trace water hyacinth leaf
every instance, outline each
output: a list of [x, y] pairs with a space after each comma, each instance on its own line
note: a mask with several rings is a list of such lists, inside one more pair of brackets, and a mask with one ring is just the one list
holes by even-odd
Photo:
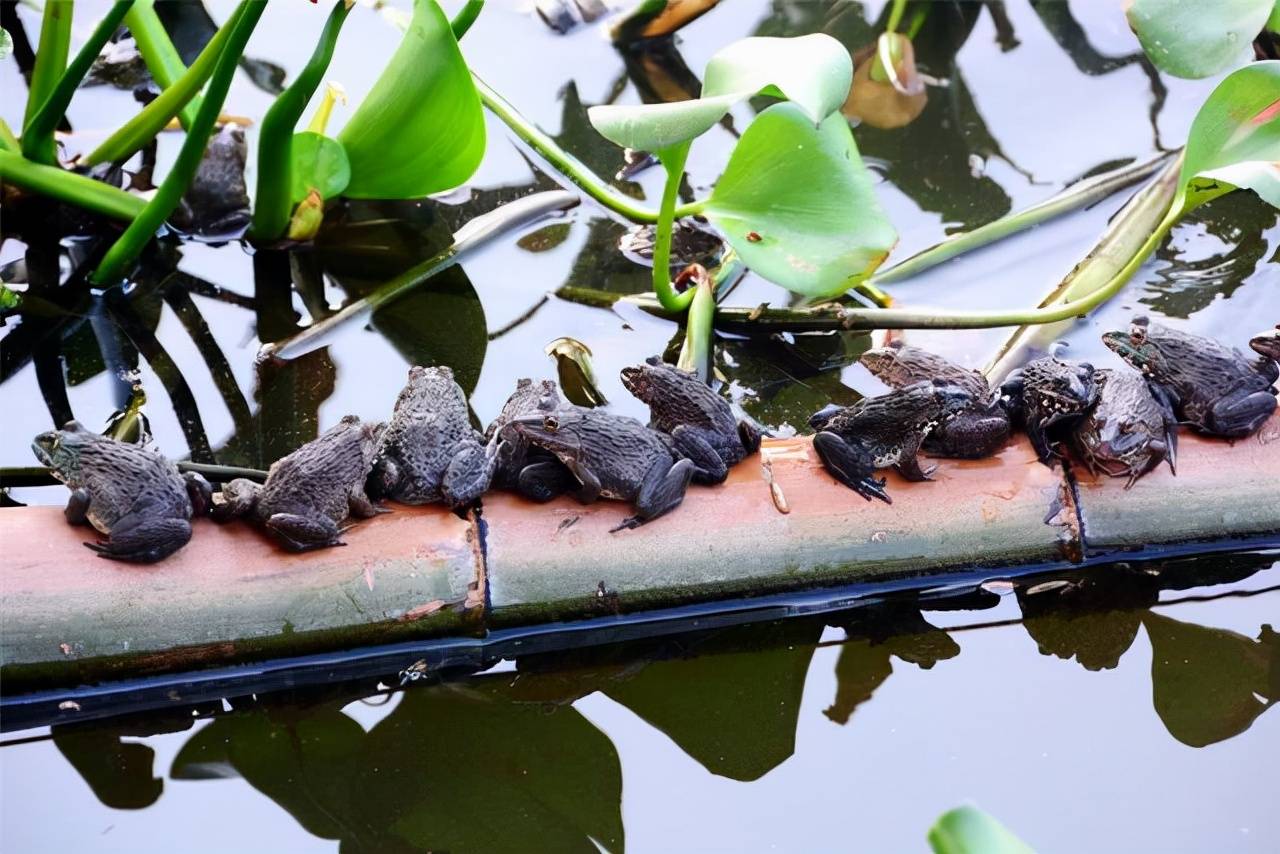
[[1174, 205], [1175, 210], [1185, 211], [1235, 188], [1251, 189], [1272, 206], [1280, 207], [1280, 60], [1253, 63], [1230, 74], [1215, 88], [1197, 114], [1190, 130], [1180, 180], [1182, 187]]
[[929, 831], [928, 840], [934, 854], [1034, 854], [1034, 850], [1019, 839], [992, 816], [972, 806], [963, 806], [944, 813]]
[[335, 140], [318, 133], [308, 132], [294, 134], [291, 150], [292, 163], [291, 170], [291, 194], [293, 203], [299, 203], [314, 189], [324, 199], [336, 197], [346, 189], [351, 177], [350, 163], [342, 145]]
[[338, 137], [350, 161], [351, 176], [345, 194], [354, 198], [413, 198], [453, 188], [467, 181], [478, 166], [485, 150], [485, 128], [479, 96], [444, 12], [434, 0], [415, 0], [413, 18], [403, 41], [383, 73]]
[[1214, 0], [1208, 3], [1190, 3], [1185, 0], [1133, 0], [1126, 12], [1130, 24], [1148, 57], [1163, 71], [1182, 78], [1201, 78], [1210, 76], [1245, 58], [1250, 44], [1263, 28], [1274, 8], [1274, 0]]
[[602, 105], [589, 109], [589, 120], [602, 135], [619, 146], [655, 152], [694, 139], [719, 121], [736, 104], [758, 93], [786, 98], [796, 103], [815, 125], [843, 105], [849, 93], [854, 68], [847, 50], [836, 40], [822, 33], [793, 38], [754, 37], [737, 41], [715, 54], [706, 67], [701, 98], [684, 101], [636, 106]]
[[12, 53], [13, 45], [12, 38], [6, 30], [0, 29], [0, 61], [6, 58]]
[[839, 114], [828, 117], [817, 129], [799, 106], [785, 101], [762, 112], [742, 136], [725, 171], [701, 209], [722, 232], [747, 265], [765, 278], [808, 297], [836, 296], [878, 268], [898, 239], [897, 235], [878, 202], [845, 119]]

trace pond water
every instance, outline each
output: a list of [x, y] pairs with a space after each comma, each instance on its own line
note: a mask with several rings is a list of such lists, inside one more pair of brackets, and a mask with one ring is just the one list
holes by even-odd
[[[1042, 850], [1274, 851], [1280, 824], [1269, 789], [1280, 739], [1274, 714], [1252, 721], [1279, 697], [1274, 554], [1180, 561], [1167, 591], [1141, 573], [1097, 571], [1082, 592], [1029, 611], [1030, 594], [1002, 596], [992, 610], [918, 613], [851, 614], [843, 627], [801, 622], [509, 665], [473, 679], [386, 695], [367, 685], [227, 707], [212, 720], [150, 716], [79, 732], [15, 734], [0, 753], [4, 849], [199, 850], [369, 850], [622, 849], [923, 850], [924, 831], [940, 812], [972, 798]], [[352, 204], [331, 212], [316, 251], [284, 259], [228, 246], [166, 244], [128, 300], [65, 293], [49, 282], [30, 283], [57, 310], [8, 319], [0, 352], [4, 420], [0, 466], [31, 465], [28, 438], [73, 415], [95, 429], [126, 403], [135, 376], [145, 391], [150, 429], [169, 456], [263, 467], [347, 414], [385, 418], [411, 363], [452, 365], [480, 423], [494, 417], [519, 376], [555, 377], [545, 344], [568, 335], [590, 346], [601, 388], [617, 412], [645, 415], [617, 380], [619, 368], [668, 349], [681, 330], [623, 303], [606, 310], [571, 300], [571, 288], [630, 294], [648, 290], [649, 271], [615, 251], [627, 228], [592, 204], [495, 241], [424, 289], [341, 334], [330, 347], [278, 369], [255, 369], [257, 349], [436, 252], [460, 224], [510, 198], [555, 186], [538, 161], [490, 116], [488, 154], [469, 188], [429, 202]], [[853, 130], [901, 239], [892, 260], [1052, 195], [1084, 175], [1179, 145], [1198, 106], [1217, 81], [1161, 78], [1145, 63], [1116, 3], [934, 3], [914, 45], [921, 69], [937, 81], [919, 118], [901, 130]], [[621, 154], [591, 131], [584, 112], [591, 104], [682, 97], [715, 49], [743, 36], [828, 32], [856, 52], [882, 29], [887, 3], [740, 0], [722, 5], [682, 31], [674, 50], [624, 56], [590, 25], [558, 37], [523, 4], [494, 0], [462, 44], [474, 71], [600, 175], [614, 174]], [[1140, 311], [1238, 346], [1280, 319], [1280, 224], [1275, 211], [1248, 194], [1230, 194], [1188, 218], [1120, 296], [1064, 333], [1075, 355], [1115, 365], [1097, 337]], [[878, 386], [855, 362], [865, 335], [719, 341], [723, 393], [769, 430], [786, 436], [829, 400], [848, 402]], [[1128, 194], [1123, 194], [892, 288], [901, 306], [1004, 307], [1035, 304], [1084, 255]], [[400, 37], [382, 17], [363, 7], [352, 14], [330, 73], [358, 102]], [[310, 52], [322, 9], [272, 2], [247, 52], [296, 73]], [[130, 94], [100, 87], [73, 102], [68, 152], [86, 151], [135, 109]], [[746, 103], [693, 147], [688, 188], [705, 195], [754, 109]], [[981, 367], [1008, 331], [910, 333], [908, 340]], [[227, 103], [229, 113], [260, 117], [272, 98], [241, 74]], [[20, 125], [23, 84], [12, 59], [0, 66], [1, 116]], [[749, 274], [726, 302], [787, 304], [786, 292]], [[624, 187], [656, 207], [662, 176], [650, 168]], [[16, 271], [29, 250], [7, 222], [0, 264]], [[12, 490], [22, 503], [62, 503], [61, 487]], [[79, 38], [107, 3], [76, 3]], [[166, 136], [158, 153], [161, 171], [176, 153], [178, 139]], [[17, 13], [33, 39], [39, 18], [23, 5]], [[207, 4], [219, 22], [234, 4]], [[1068, 618], [1109, 602], [1126, 607]]]

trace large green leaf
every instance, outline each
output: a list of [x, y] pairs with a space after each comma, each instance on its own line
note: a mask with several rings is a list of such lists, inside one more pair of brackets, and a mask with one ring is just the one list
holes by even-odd
[[1034, 854], [1033, 849], [1019, 839], [992, 816], [972, 806], [963, 806], [944, 813], [929, 831], [928, 840], [934, 854]]
[[798, 293], [813, 297], [835, 296], [869, 274], [884, 261], [898, 236], [880, 207], [845, 119], [836, 113], [815, 128], [806, 112], [793, 103], [783, 102], [763, 111], [744, 133], [716, 187], [702, 207], [749, 267], [764, 277]]
[[291, 149], [291, 196], [294, 204], [300, 203], [312, 189], [316, 189], [325, 200], [341, 194], [350, 182], [351, 172], [349, 159], [341, 144], [329, 137], [310, 131], [294, 134]]
[[1162, 70], [1178, 77], [1191, 78], [1208, 77], [1243, 59], [1252, 41], [1263, 28], [1274, 8], [1274, 0], [1214, 0], [1195, 2], [1184, 0], [1133, 0], [1127, 11], [1128, 20], [1149, 58]]
[[449, 24], [436, 0], [415, 0], [413, 19], [400, 46], [384, 72], [338, 137], [348, 156], [352, 175], [345, 195], [356, 198], [412, 198], [456, 187], [469, 179], [478, 166], [485, 150], [485, 128], [479, 97]]
[[1173, 206], [1174, 210], [1185, 211], [1235, 188], [1251, 189], [1272, 206], [1280, 206], [1280, 60], [1253, 63], [1232, 73], [1217, 86], [1196, 115], [1189, 133], [1180, 180], [1182, 186]]
[[602, 135], [621, 146], [654, 152], [696, 138], [721, 119], [735, 104], [758, 93], [784, 97], [800, 105], [815, 125], [842, 106], [850, 91], [853, 69], [849, 53], [839, 42], [823, 33], [793, 38], [756, 37], [737, 41], [715, 54], [706, 67], [701, 98], [677, 102], [629, 106], [607, 105], [590, 108], [589, 119]]

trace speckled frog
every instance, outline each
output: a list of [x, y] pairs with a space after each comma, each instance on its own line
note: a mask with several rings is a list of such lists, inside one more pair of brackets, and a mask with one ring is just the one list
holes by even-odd
[[653, 356], [642, 365], [624, 368], [621, 372], [622, 383], [635, 397], [649, 405], [651, 414], [649, 426], [670, 436], [679, 454], [695, 463], [693, 481], [706, 484], [721, 483], [727, 478], [728, 469], [759, 449], [760, 433], [749, 423], [735, 419], [730, 405], [693, 374], [668, 365]]
[[1055, 428], [1067, 429], [1082, 417], [1096, 402], [1099, 393], [1092, 364], [1066, 360], [1050, 355], [1030, 361], [1023, 367], [1012, 372], [1002, 385], [1002, 392], [1008, 400], [1008, 408], [1022, 417], [1026, 431], [1041, 462], [1050, 465], [1057, 458], [1053, 446], [1055, 437], [1052, 432]]
[[971, 401], [971, 396], [962, 388], [929, 382], [920, 382], [881, 396], [866, 398], [848, 407], [822, 410], [810, 418], [810, 426], [818, 431], [814, 438], [814, 448], [826, 468], [836, 479], [869, 500], [874, 498], [893, 503], [884, 488], [886, 481], [872, 477], [875, 469], [893, 466], [904, 478], [913, 481], [926, 481], [937, 467], [921, 468], [917, 456], [925, 439], [933, 429], [961, 412]]
[[1136, 317], [1127, 332], [1109, 332], [1103, 335], [1103, 343], [1155, 384], [1168, 391], [1179, 419], [1202, 432], [1227, 438], [1243, 438], [1257, 431], [1276, 409], [1275, 384], [1280, 375], [1276, 361], [1265, 356], [1267, 349], [1274, 346], [1262, 335], [1254, 347], [1264, 358], [1251, 360], [1236, 350], [1209, 339], [1152, 323], [1145, 317]]
[[414, 366], [410, 369], [407, 382], [396, 402], [394, 412], [378, 444], [370, 483], [373, 494], [408, 504], [445, 503], [455, 509], [472, 504], [488, 487], [493, 476], [494, 458], [486, 451], [484, 437], [471, 426], [465, 394], [455, 381], [451, 368]]
[[192, 514], [203, 514], [209, 506], [210, 486], [197, 474], [181, 475], [176, 466], [153, 447], [123, 442], [94, 433], [73, 420], [59, 430], [39, 434], [31, 446], [36, 457], [72, 490], [64, 514], [71, 525], [87, 523], [108, 538], [103, 542], [84, 544], [104, 558], [141, 563], [157, 562], [177, 551], [190, 540]]
[[265, 483], [261, 485], [245, 479], [235, 479], [225, 484], [213, 508], [213, 517], [219, 521], [244, 516], [263, 526], [286, 548], [292, 551], [304, 551], [342, 545], [343, 522], [350, 516], [366, 518], [386, 511], [372, 503], [363, 490], [370, 469], [381, 425], [363, 424], [357, 416], [347, 415], [335, 426], [272, 465]]
[[1161, 389], [1153, 389], [1144, 377], [1128, 369], [1118, 370], [1100, 369], [1094, 373], [1100, 390], [1097, 402], [1077, 423], [1071, 433], [1071, 446], [1091, 471], [1114, 477], [1128, 477], [1127, 490], [1142, 476], [1165, 460], [1176, 474], [1177, 422], [1170, 402]]
[[920, 348], [894, 342], [888, 346], [872, 349], [863, 354], [860, 361], [872, 374], [891, 387], [899, 389], [921, 381], [941, 382], [968, 393], [971, 399], [969, 404], [947, 421], [938, 424], [925, 439], [923, 448], [931, 454], [953, 458], [976, 459], [991, 455], [1004, 445], [1010, 433], [1010, 418], [999, 402], [999, 397], [981, 372], [960, 367], [943, 357]]
[[235, 124], [225, 124], [211, 137], [199, 168], [170, 221], [179, 230], [208, 238], [231, 237], [242, 231], [250, 222], [250, 204], [244, 175], [247, 156], [244, 130]]
[[549, 380], [534, 381], [524, 377], [518, 381], [516, 390], [505, 403], [499, 415], [487, 428], [484, 438], [494, 459], [492, 486], [516, 491], [530, 500], [545, 502], [576, 488], [578, 482], [565, 466], [550, 452], [534, 445], [512, 425], [521, 416], [552, 414], [565, 405], [554, 382]]

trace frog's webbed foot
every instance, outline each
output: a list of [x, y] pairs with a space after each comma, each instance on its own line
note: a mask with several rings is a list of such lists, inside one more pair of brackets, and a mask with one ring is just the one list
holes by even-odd
[[1029, 438], [1040, 462], [1052, 468], [1058, 456], [1051, 447], [1045, 426], [1028, 420], [1026, 427], [1026, 431]]
[[372, 518], [377, 515], [393, 512], [390, 508], [374, 503], [358, 485], [348, 496], [348, 511], [351, 516], [362, 519]]
[[694, 474], [695, 466], [691, 460], [681, 458], [668, 468], [658, 463], [649, 469], [634, 502], [637, 514], [627, 518], [609, 532], [637, 527], [678, 507], [682, 502], [688, 485]]
[[118, 520], [107, 540], [84, 544], [104, 558], [137, 563], [154, 563], [174, 553], [190, 540], [192, 532], [190, 524], [186, 519], [174, 518], [147, 518], [147, 509], [130, 513]]
[[211, 515], [214, 520], [219, 522], [246, 515], [252, 510], [261, 489], [259, 484], [243, 478], [236, 478], [224, 484], [220, 493], [220, 499], [212, 504]]
[[920, 482], [931, 480], [932, 473], [937, 470], [937, 465], [931, 465], [926, 468], [921, 467], [918, 456], [924, 437], [921, 433], [909, 438], [904, 444], [897, 463], [895, 469], [900, 475], [909, 481]]
[[489, 488], [496, 463], [496, 457], [491, 457], [481, 443], [467, 442], [456, 451], [445, 472], [441, 484], [441, 494], [452, 509], [467, 507], [473, 503]]
[[546, 460], [526, 465], [519, 473], [516, 489], [519, 494], [535, 502], [544, 503], [573, 490], [577, 485], [577, 481], [569, 471], [558, 460]]
[[71, 491], [68, 501], [64, 509], [64, 514], [68, 524], [75, 525], [87, 524], [87, 516], [89, 507], [91, 503], [91, 497], [87, 489], [80, 487]]
[[1257, 391], [1242, 397], [1227, 397], [1220, 400], [1213, 406], [1208, 419], [1214, 433], [1227, 438], [1243, 438], [1253, 434], [1277, 408], [1276, 398], [1269, 391]]
[[212, 486], [203, 476], [195, 472], [184, 472], [183, 478], [188, 496], [192, 506], [193, 517], [200, 517], [209, 513], [213, 503], [212, 498]]
[[1164, 423], [1163, 446], [1163, 453], [1172, 473], [1176, 476], [1177, 431], [1178, 420], [1175, 411], [1175, 397], [1165, 386], [1148, 382], [1148, 388], [1153, 398], [1160, 408]]
[[698, 431], [685, 425], [675, 427], [671, 434], [677, 449], [682, 456], [690, 460], [694, 464], [693, 481], [703, 484], [720, 484], [727, 478], [728, 468], [723, 459]]
[[824, 431], [814, 435], [814, 447], [825, 467], [836, 479], [868, 500], [877, 498], [891, 505], [892, 501], [884, 488], [886, 480], [874, 478], [875, 467], [873, 458], [861, 445], [848, 443], [836, 433]]
[[737, 427], [738, 436], [742, 444], [748, 455], [756, 453], [759, 449], [761, 444], [761, 433], [754, 425], [746, 421], [739, 421]]
[[265, 526], [287, 549], [298, 552], [333, 546], [346, 545], [340, 539], [341, 532], [337, 524], [327, 517], [311, 517], [287, 513], [276, 513], [266, 521]]

